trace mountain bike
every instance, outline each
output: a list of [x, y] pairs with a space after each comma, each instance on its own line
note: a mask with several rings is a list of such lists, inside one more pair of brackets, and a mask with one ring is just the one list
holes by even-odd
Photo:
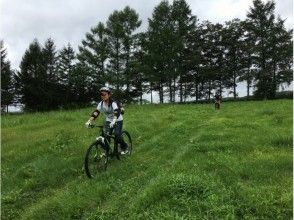
[[[130, 135], [127, 131], [123, 130], [122, 133], [122, 137], [128, 146], [128, 153], [121, 155], [121, 149], [119, 145], [115, 140], [115, 136], [112, 133], [113, 129], [111, 129], [110, 133], [105, 133], [102, 125], [92, 125], [91, 128], [96, 127], [100, 129], [100, 134], [92, 144], [88, 148], [85, 155], [84, 162], [84, 168], [86, 175], [90, 178], [92, 178], [98, 174], [102, 172], [106, 171], [108, 163], [109, 163], [110, 159], [116, 157], [119, 161], [121, 156], [130, 156], [132, 152], [132, 140]], [[109, 146], [109, 148], [106, 147]], [[106, 150], [109, 149], [109, 151]]]

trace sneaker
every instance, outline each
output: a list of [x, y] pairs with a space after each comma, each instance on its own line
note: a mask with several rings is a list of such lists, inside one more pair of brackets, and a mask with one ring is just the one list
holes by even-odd
[[121, 155], [125, 155], [129, 153], [130, 152], [126, 149], [127, 150], [121, 151]]

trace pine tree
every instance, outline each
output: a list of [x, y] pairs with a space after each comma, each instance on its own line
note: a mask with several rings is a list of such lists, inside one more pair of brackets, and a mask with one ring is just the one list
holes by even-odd
[[224, 73], [224, 48], [222, 40], [222, 35], [221, 31], [223, 30], [223, 26], [220, 24], [213, 24], [208, 21], [204, 21], [201, 26], [201, 57], [200, 77], [201, 81], [201, 87], [202, 95], [205, 96], [209, 101], [211, 98], [213, 89], [217, 89], [221, 96], [224, 87], [223, 82], [224, 78], [225, 80]]
[[57, 79], [56, 72], [57, 74], [56, 68], [56, 64], [57, 58], [56, 54], [57, 54], [55, 45], [53, 39], [49, 38], [45, 41], [45, 44], [43, 48], [42, 49], [42, 56], [45, 73], [46, 78], [50, 81], [56, 81]]
[[213, 33], [212, 31], [213, 36], [211, 44], [212, 46], [212, 60], [213, 75], [214, 75], [212, 79], [213, 79], [215, 87], [213, 88], [217, 91], [215, 92], [218, 93], [222, 96], [223, 91], [226, 86], [228, 83], [229, 78], [227, 70], [227, 61], [225, 55], [226, 46], [224, 40], [224, 27], [222, 24], [216, 23], [218, 24], [213, 25]]
[[183, 98], [185, 99], [186, 95], [191, 95], [190, 89], [183, 89], [188, 88], [188, 84], [191, 82], [190, 77], [190, 73], [195, 71], [195, 65], [197, 66], [198, 49], [198, 45], [196, 43], [197, 39], [196, 26], [196, 17], [192, 15], [191, 9], [185, 0], [174, 0], [171, 11], [171, 15], [173, 24], [174, 39], [172, 39], [173, 43], [172, 59], [170, 59], [174, 61], [175, 74], [172, 70], [169, 78], [173, 78], [178, 77], [179, 91], [180, 98], [180, 102], [183, 102]]
[[270, 37], [270, 44], [271, 48], [270, 49], [272, 56], [271, 62], [270, 63], [272, 75], [271, 90], [271, 97], [275, 97], [277, 91], [280, 84], [286, 83], [290, 84], [293, 80], [293, 50], [292, 31], [294, 30], [287, 31], [284, 25], [285, 21], [280, 18], [278, 18], [274, 25], [272, 33]]
[[111, 84], [115, 85], [117, 91], [119, 91], [121, 87], [122, 88], [124, 84], [123, 79], [124, 70], [125, 66], [124, 59], [123, 46], [123, 42], [124, 32], [122, 24], [122, 13], [118, 11], [114, 11], [109, 17], [107, 23], [108, 36], [110, 48], [109, 60], [109, 64], [107, 66], [108, 79], [111, 83]]
[[44, 74], [43, 79], [39, 80], [43, 81], [44, 87], [44, 92], [42, 102], [42, 110], [49, 110], [59, 108], [57, 107], [61, 105], [63, 98], [64, 100], [64, 95], [62, 87], [59, 83], [58, 81], [57, 66], [57, 53], [55, 44], [53, 40], [53, 39], [50, 38], [45, 41], [44, 47], [42, 49], [42, 61], [44, 70]]
[[8, 112], [8, 106], [13, 103], [14, 93], [14, 87], [13, 78], [14, 74], [12, 69], [11, 71], [10, 61], [6, 59], [7, 53], [7, 52], [5, 48], [4, 47], [4, 43], [1, 39], [0, 43], [1, 61], [0, 67], [1, 69], [1, 110], [4, 111], [6, 107], [6, 111]]
[[[87, 79], [89, 77], [87, 73], [91, 70], [88, 69], [89, 67], [82, 63], [77, 63], [74, 67], [71, 78], [72, 88], [72, 92], [73, 96], [71, 98], [72, 103], [74, 103], [78, 106], [83, 106], [87, 104], [94, 99], [92, 98], [88, 93], [88, 89], [87, 91], [88, 86]], [[97, 90], [96, 92], [96, 97], [97, 95]]]
[[58, 59], [57, 64], [58, 83], [61, 85], [62, 91], [66, 92], [65, 93], [65, 96], [62, 102], [62, 104], [67, 104], [71, 102], [72, 102], [72, 98], [74, 95], [72, 91], [73, 88], [72, 77], [74, 69], [75, 56], [75, 52], [70, 44], [68, 44], [68, 45], [59, 51]]
[[21, 97], [20, 102], [25, 105], [25, 110], [41, 110], [43, 102], [42, 101], [45, 96], [46, 90], [45, 84], [46, 80], [44, 78], [45, 73], [44, 72], [42, 55], [41, 46], [36, 38], [29, 46], [29, 48], [25, 52], [20, 65], [20, 70], [16, 77], [16, 86], [18, 94]]
[[[116, 96], [129, 96], [130, 88], [130, 83], [129, 85], [131, 71], [130, 70], [130, 63], [133, 56], [135, 50], [134, 45], [134, 37], [135, 39], [134, 31], [141, 25], [141, 21], [139, 20], [139, 16], [136, 11], [127, 6], [121, 11], [114, 11], [109, 17], [107, 23], [107, 27], [110, 53], [109, 54], [109, 62], [107, 68], [108, 77], [110, 84], [114, 85], [116, 89]], [[125, 94], [120, 91], [126, 84], [126, 90]]]
[[42, 48], [37, 40], [35, 40], [30, 44], [23, 57], [20, 66], [20, 70], [16, 77], [16, 86], [18, 94], [19, 94], [21, 103], [25, 105], [25, 110], [39, 111], [43, 111], [47, 110], [56, 109], [61, 103], [62, 97], [62, 93], [60, 85], [58, 84], [56, 66], [56, 59], [57, 61], [55, 46], [53, 40], [49, 38], [45, 43], [45, 46]]
[[108, 34], [105, 25], [99, 21], [98, 25], [92, 28], [91, 29], [90, 33], [86, 33], [86, 39], [82, 41], [82, 46], [79, 46], [79, 53], [76, 55], [84, 70], [87, 70], [86, 75], [87, 75], [86, 80], [88, 90], [87, 93], [91, 100], [96, 98], [97, 92], [101, 86], [105, 85], [107, 80], [106, 75], [106, 62], [109, 57], [110, 50], [108, 38]]
[[270, 61], [273, 55], [271, 49], [271, 35], [273, 34], [273, 30], [275, 19], [274, 11], [275, 9], [275, 2], [271, 1], [264, 3], [260, 0], [253, 0], [253, 7], [251, 7], [247, 15], [248, 24], [247, 25], [247, 31], [251, 34], [255, 41], [254, 52], [255, 56], [254, 63], [257, 67], [257, 73], [256, 77], [257, 83], [254, 85], [258, 88], [255, 92], [255, 96], [261, 98], [270, 98], [272, 91], [272, 80], [273, 76], [272, 74]]
[[236, 89], [238, 80], [245, 65], [243, 57], [242, 44], [243, 44], [242, 40], [243, 36], [243, 30], [241, 26], [241, 21], [238, 19], [234, 19], [234, 20], [227, 22], [223, 32], [223, 39], [225, 46], [224, 52], [225, 56], [226, 67], [226, 73], [228, 74], [226, 80], [224, 80], [225, 85], [230, 88], [233, 87], [233, 91], [234, 99], [236, 99], [237, 95]]
[[135, 10], [127, 6], [123, 9], [122, 14], [124, 34], [123, 44], [124, 52], [125, 65], [124, 78], [126, 89], [127, 96], [130, 96], [131, 99], [130, 91], [131, 84], [129, 83], [132, 78], [133, 73], [130, 66], [134, 66], [137, 58], [135, 54], [135, 52], [138, 56], [139, 51], [138, 44], [136, 41], [137, 35], [133, 33], [136, 29], [140, 27], [141, 23], [139, 19], [139, 15], [137, 14]]
[[146, 51], [144, 51], [144, 44], [146, 41], [146, 37], [144, 33], [140, 33], [134, 36], [134, 50], [131, 57], [130, 56], [129, 65], [129, 72], [128, 74], [129, 82], [132, 88], [133, 89], [129, 90], [130, 98], [135, 98], [139, 97], [140, 99], [140, 104], [144, 103], [143, 102], [143, 94], [148, 90], [146, 74], [146, 66], [145, 59]]
[[173, 25], [171, 17], [171, 7], [167, 1], [162, 1], [159, 5], [155, 7], [151, 19], [149, 19], [149, 25], [147, 35], [148, 40], [146, 44], [147, 57], [149, 68], [149, 75], [147, 76], [150, 81], [152, 85], [152, 89], [159, 91], [159, 95], [160, 103], [163, 103], [164, 91], [164, 85], [168, 85], [169, 88], [171, 88], [171, 80], [170, 75], [174, 70], [173, 54], [175, 38], [173, 30]]
[[255, 57], [254, 55], [254, 51], [255, 41], [251, 33], [246, 30], [248, 30], [247, 26], [251, 24], [246, 20], [241, 22], [241, 27], [243, 30], [243, 39], [241, 44], [242, 52], [243, 50], [242, 57], [242, 62], [244, 66], [243, 70], [241, 71], [239, 80], [242, 81], [246, 81], [247, 87], [247, 99], [249, 99], [250, 93], [250, 88], [252, 87], [255, 77], [257, 74], [254, 66], [253, 65]]

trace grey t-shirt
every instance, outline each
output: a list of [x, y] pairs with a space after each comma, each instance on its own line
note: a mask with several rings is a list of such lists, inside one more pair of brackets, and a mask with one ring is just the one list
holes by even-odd
[[[118, 109], [117, 103], [113, 101], [111, 105], [109, 106], [105, 104], [106, 103], [101, 101], [98, 105], [97, 108], [98, 111], [101, 112], [105, 113], [106, 115], [106, 121], [112, 122], [113, 120], [114, 114], [114, 110]], [[122, 115], [120, 113], [120, 115], [117, 120], [118, 121], [122, 121], [123, 119]]]

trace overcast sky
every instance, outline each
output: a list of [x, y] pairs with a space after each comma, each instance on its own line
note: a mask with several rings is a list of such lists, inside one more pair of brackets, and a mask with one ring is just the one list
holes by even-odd
[[[148, 23], [148, 17], [150, 19], [154, 8], [162, 1], [158, 0], [64, 0], [0, 0], [1, 4], [0, 19], [1, 24], [0, 39], [3, 39], [8, 53], [8, 57], [14, 69], [18, 68], [22, 57], [25, 51], [33, 40], [37, 38], [41, 44], [50, 37], [54, 40], [57, 50], [70, 43], [77, 53], [78, 46], [85, 37], [85, 33], [90, 31], [90, 28], [101, 22], [105, 22], [110, 14], [115, 10], [121, 10], [128, 5], [136, 11], [142, 21], [141, 30], [146, 30]], [[250, 6], [252, 6], [252, 0], [186, 0], [192, 10], [193, 15], [197, 16], [200, 22], [208, 20], [214, 23], [218, 22], [222, 23], [235, 18], [245, 19]], [[286, 27], [289, 29], [293, 27], [293, 0], [276, 0], [276, 15], [280, 15], [282, 19], [286, 19]]]

